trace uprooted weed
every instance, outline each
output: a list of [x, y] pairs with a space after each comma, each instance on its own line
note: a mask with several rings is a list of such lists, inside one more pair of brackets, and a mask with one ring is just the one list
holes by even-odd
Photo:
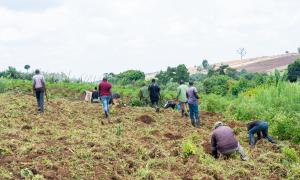
[[165, 110], [157, 114], [153, 108], [138, 108], [118, 107], [109, 120], [105, 119], [99, 104], [89, 104], [77, 101], [70, 101], [62, 99], [54, 99], [46, 103], [46, 111], [43, 116], [35, 112], [35, 98], [22, 94], [13, 95], [9, 93], [0, 94], [0, 138], [0, 179], [20, 179], [26, 177], [38, 179], [91, 179], [99, 177], [103, 179], [235, 179], [264, 179], [299, 178], [300, 174], [298, 166], [299, 147], [286, 142], [280, 143], [294, 148], [286, 148], [268, 143], [264, 140], [259, 141], [255, 149], [250, 149], [247, 140], [246, 130], [243, 123], [229, 121], [225, 122], [234, 129], [241, 144], [250, 157], [250, 161], [244, 162], [236, 155], [228, 159], [215, 160], [210, 154], [210, 134], [214, 123], [220, 119], [220, 114], [202, 113], [201, 116], [203, 125], [200, 129], [196, 129], [191, 126], [188, 119], [181, 118], [179, 114], [171, 110]]

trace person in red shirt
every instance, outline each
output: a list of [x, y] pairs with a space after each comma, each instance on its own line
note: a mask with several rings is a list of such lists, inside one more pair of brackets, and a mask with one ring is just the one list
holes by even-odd
[[111, 97], [111, 93], [112, 85], [108, 82], [107, 77], [106, 75], [103, 79], [103, 80], [99, 85], [99, 93], [101, 101], [103, 105], [105, 116], [107, 119], [109, 115], [109, 104]]

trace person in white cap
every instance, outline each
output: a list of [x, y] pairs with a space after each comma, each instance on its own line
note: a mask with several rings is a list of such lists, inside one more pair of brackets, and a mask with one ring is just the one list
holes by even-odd
[[217, 121], [214, 126], [214, 130], [211, 139], [211, 147], [212, 155], [216, 158], [218, 158], [218, 154], [220, 154], [226, 156], [227, 156], [236, 152], [238, 152], [240, 155], [242, 160], [246, 161], [249, 159], [246, 155], [242, 147], [237, 140], [232, 129], [228, 126], [224, 125], [221, 121]]

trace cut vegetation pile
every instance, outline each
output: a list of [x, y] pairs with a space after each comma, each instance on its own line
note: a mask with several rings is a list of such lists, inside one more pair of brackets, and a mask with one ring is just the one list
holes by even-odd
[[0, 95], [0, 179], [19, 179], [23, 178], [48, 179], [202, 179], [278, 179], [287, 178], [300, 179], [299, 160], [299, 146], [293, 145], [288, 142], [281, 142], [276, 146], [261, 139], [255, 149], [250, 149], [247, 139], [245, 124], [233, 121], [224, 121], [233, 128], [246, 152], [250, 156], [250, 160], [246, 162], [241, 161], [238, 155], [225, 159], [216, 160], [210, 156], [210, 134], [214, 123], [222, 118], [221, 114], [211, 113], [201, 113], [202, 128], [198, 129], [193, 128], [188, 119], [182, 119], [179, 113], [171, 110], [165, 110], [156, 114], [152, 108], [138, 108], [120, 107], [111, 109], [111, 118], [108, 123], [105, 119], [99, 104], [87, 104], [83, 102], [60, 99], [55, 99], [46, 103], [46, 111], [44, 115], [40, 115], [35, 112], [35, 98], [27, 95], [6, 93]]

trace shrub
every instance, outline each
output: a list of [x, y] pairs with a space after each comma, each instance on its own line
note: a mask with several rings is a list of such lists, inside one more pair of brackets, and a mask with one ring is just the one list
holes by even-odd
[[290, 148], [286, 146], [287, 147], [284, 147], [281, 149], [283, 154], [288, 162], [293, 163], [298, 163], [299, 161], [299, 156], [297, 152], [294, 148]]
[[224, 97], [213, 94], [211, 94], [206, 97], [206, 103], [205, 101], [206, 107], [206, 111], [213, 112], [217, 112], [222, 113], [220, 112], [225, 112], [226, 109], [229, 103], [227, 99]]
[[137, 98], [131, 98], [129, 102], [129, 105], [135, 107], [139, 106], [143, 106], [143, 103]]
[[265, 110], [264, 109], [263, 105], [259, 104], [256, 102], [252, 100], [243, 99], [239, 99], [237, 100], [232, 102], [229, 106], [227, 110], [227, 113], [233, 116], [235, 119], [240, 120], [250, 120], [261, 117], [261, 112]]
[[297, 59], [295, 62], [289, 65], [288, 66], [288, 80], [291, 82], [296, 82], [298, 78], [300, 75], [300, 59]]
[[227, 81], [229, 80], [229, 77], [225, 76], [213, 76], [211, 77], [206, 79], [203, 83], [205, 92], [208, 94], [211, 93], [224, 96], [226, 95], [229, 89], [229, 86]]
[[287, 140], [292, 138], [293, 134], [293, 130], [294, 130], [292, 123], [293, 123], [292, 119], [288, 118], [285, 114], [277, 114], [272, 121], [272, 126], [273, 134], [279, 137], [279, 139], [283, 140]]

